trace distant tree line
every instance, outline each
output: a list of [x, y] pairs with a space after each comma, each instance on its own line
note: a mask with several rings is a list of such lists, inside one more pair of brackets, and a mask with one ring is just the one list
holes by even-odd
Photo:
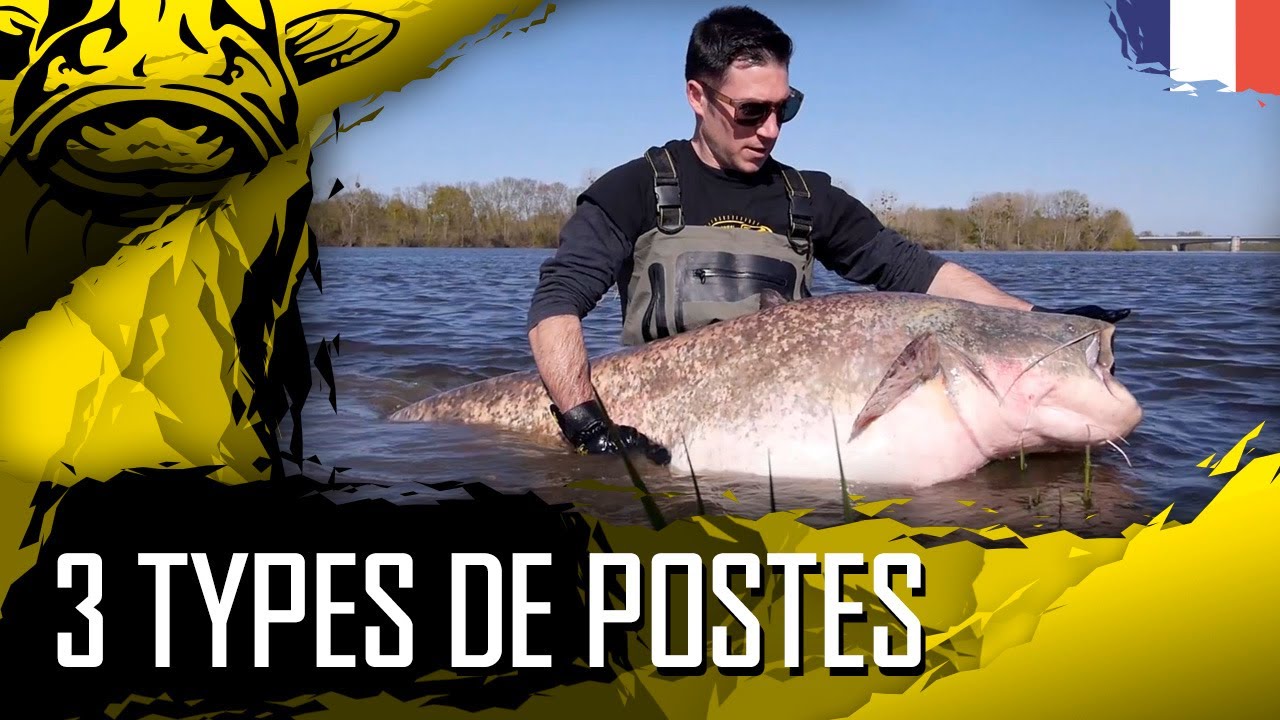
[[[559, 229], [573, 211], [576, 196], [585, 188], [521, 178], [506, 177], [488, 183], [428, 184], [386, 195], [355, 183], [330, 199], [317, 199], [310, 212], [310, 223], [322, 245], [345, 246], [502, 247], [556, 247]], [[993, 193], [974, 196], [966, 208], [926, 208], [899, 204], [895, 195], [883, 192], [867, 203], [883, 222], [932, 250], [1127, 250], [1139, 248], [1130, 218], [1121, 210], [1096, 206], [1081, 192], [1067, 190], [1054, 193]]]
[[309, 222], [322, 245], [351, 246], [503, 247], [556, 247], [560, 227], [572, 212], [576, 197], [582, 190], [562, 184], [507, 177], [487, 183], [446, 184], [425, 184], [389, 195], [378, 193], [360, 185], [345, 188], [332, 198], [314, 202], [310, 211]]

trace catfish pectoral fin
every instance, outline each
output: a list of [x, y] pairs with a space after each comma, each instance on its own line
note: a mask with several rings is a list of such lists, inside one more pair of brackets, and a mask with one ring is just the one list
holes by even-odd
[[912, 340], [894, 360], [856, 418], [848, 442], [852, 442], [870, 424], [887, 413], [921, 384], [941, 372], [941, 345], [933, 333], [925, 333]]

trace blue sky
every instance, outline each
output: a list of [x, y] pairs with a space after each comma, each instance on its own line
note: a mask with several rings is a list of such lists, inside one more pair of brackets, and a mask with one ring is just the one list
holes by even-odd
[[[868, 203], [880, 191], [893, 191], [903, 204], [964, 206], [975, 193], [1079, 189], [1096, 204], [1123, 209], [1137, 229], [1165, 233], [1196, 229], [1215, 234], [1280, 234], [1280, 97], [1201, 91], [1197, 97], [1163, 91], [1169, 80], [1129, 70], [1103, 0], [858, 0], [839, 2], [769, 0], [749, 4], [773, 18], [797, 44], [791, 83], [807, 94], [798, 119], [785, 126], [774, 156], [800, 168], [825, 170]], [[386, 192], [423, 183], [486, 181], [507, 175], [579, 185], [589, 170], [602, 171], [640, 155], [647, 146], [692, 133], [692, 115], [683, 97], [683, 58], [692, 23], [722, 2], [682, 1], [563, 0], [544, 25], [469, 49], [446, 70], [379, 99], [382, 115], [316, 151], [315, 185], [323, 198], [335, 177]], [[351, 122], [368, 111], [352, 109], [344, 120]]]

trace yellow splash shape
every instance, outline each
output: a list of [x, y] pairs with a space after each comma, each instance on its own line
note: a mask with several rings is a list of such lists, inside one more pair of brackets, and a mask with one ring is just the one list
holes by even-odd
[[900, 499], [887, 499], [854, 505], [854, 509], [866, 516], [873, 517], [892, 505], [904, 505], [910, 502], [910, 498]]
[[1248, 441], [1255, 439], [1260, 433], [1265, 423], [1261, 423], [1242, 438], [1217, 464], [1214, 470], [1210, 473], [1210, 477], [1233, 472], [1236, 470], [1243, 455]]

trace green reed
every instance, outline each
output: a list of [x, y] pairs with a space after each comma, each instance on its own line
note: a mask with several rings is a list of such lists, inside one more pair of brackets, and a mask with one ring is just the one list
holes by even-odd
[[771, 453], [767, 451], [768, 483], [769, 481], [770, 508], [770, 512], [777, 512], [774, 490], [774, 485], [771, 464]]
[[697, 515], [701, 516], [705, 514], [705, 508], [698, 483], [696, 474], [692, 465], [691, 456], [688, 449], [686, 440], [682, 434], [682, 443], [684, 447], [695, 493], [697, 508]]
[[1090, 446], [1086, 445], [1085, 448], [1083, 476], [1084, 474], [1084, 503], [1086, 508], [1091, 507], [1091, 453]]
[[841, 503], [843, 514], [843, 519], [848, 523], [852, 517], [852, 508], [850, 503], [846, 477], [843, 468], [842, 456], [840, 450], [840, 446], [839, 433], [834, 412], [832, 416], [833, 424], [833, 432], [840, 476], [841, 498]]

